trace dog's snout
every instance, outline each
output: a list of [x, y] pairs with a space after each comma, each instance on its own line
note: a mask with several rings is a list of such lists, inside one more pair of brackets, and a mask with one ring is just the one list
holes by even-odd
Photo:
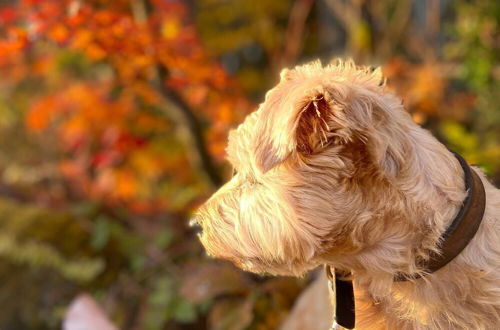
[[192, 217], [189, 222], [189, 227], [197, 234], [201, 234], [202, 230], [202, 227], [197, 217]]

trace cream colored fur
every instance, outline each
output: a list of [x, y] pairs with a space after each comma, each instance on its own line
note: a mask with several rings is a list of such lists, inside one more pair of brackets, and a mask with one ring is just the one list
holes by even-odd
[[418, 261], [429, 257], [430, 251], [436, 251], [439, 238], [458, 211], [465, 197], [463, 171], [454, 156], [428, 132], [414, 123], [398, 97], [386, 90], [380, 71], [356, 67], [354, 63], [338, 61], [325, 67], [316, 62], [283, 71], [278, 85], [267, 93], [264, 103], [230, 134], [227, 155], [237, 174], [199, 210], [197, 218], [203, 228], [201, 241], [210, 255], [230, 260], [245, 270], [261, 273], [300, 275], [321, 264], [352, 270], [357, 294], [357, 329], [500, 329], [500, 192], [490, 184], [479, 170], [487, 195], [485, 216], [477, 234], [463, 252], [449, 264], [435, 273], [411, 282], [393, 282], [394, 275], [400, 272], [410, 274], [419, 273]]

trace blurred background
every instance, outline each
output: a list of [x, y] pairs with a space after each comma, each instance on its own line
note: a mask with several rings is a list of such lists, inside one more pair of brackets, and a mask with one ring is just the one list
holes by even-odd
[[120, 329], [214, 329], [218, 330], [277, 329], [310, 279], [300, 279], [257, 276], [242, 272], [227, 263], [207, 259], [196, 237], [186, 225], [192, 212], [231, 175], [223, 157], [227, 133], [263, 100], [264, 93], [276, 83], [280, 69], [320, 57], [325, 63], [335, 57], [353, 57], [359, 64], [382, 65], [390, 87], [400, 93], [414, 120], [432, 131], [437, 137], [472, 163], [479, 164], [496, 184], [500, 185], [500, 149], [499, 38], [500, 2], [495, 0], [279, 0], [267, 1], [245, 0], [26, 0], [12, 1], [0, 0], [0, 279], [0, 329], [57, 329], [71, 301], [81, 293], [89, 293]]

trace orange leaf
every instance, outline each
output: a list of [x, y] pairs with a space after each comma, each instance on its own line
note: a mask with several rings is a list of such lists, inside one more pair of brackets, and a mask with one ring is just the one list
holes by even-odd
[[48, 33], [49, 38], [50, 38], [59, 43], [63, 43], [64, 42], [68, 39], [69, 33], [68, 29], [63, 25], [61, 24], [55, 25], [57, 26], [52, 27]]
[[33, 104], [27, 114], [25, 119], [25, 123], [28, 128], [36, 132], [40, 131], [46, 128], [46, 127], [53, 118], [56, 111], [56, 101], [54, 97], [47, 97], [40, 100]]

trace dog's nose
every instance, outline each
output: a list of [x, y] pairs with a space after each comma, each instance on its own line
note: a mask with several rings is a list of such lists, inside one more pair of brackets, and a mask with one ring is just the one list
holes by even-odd
[[192, 217], [189, 222], [189, 226], [197, 235], [201, 234], [203, 229], [198, 220], [196, 217]]

